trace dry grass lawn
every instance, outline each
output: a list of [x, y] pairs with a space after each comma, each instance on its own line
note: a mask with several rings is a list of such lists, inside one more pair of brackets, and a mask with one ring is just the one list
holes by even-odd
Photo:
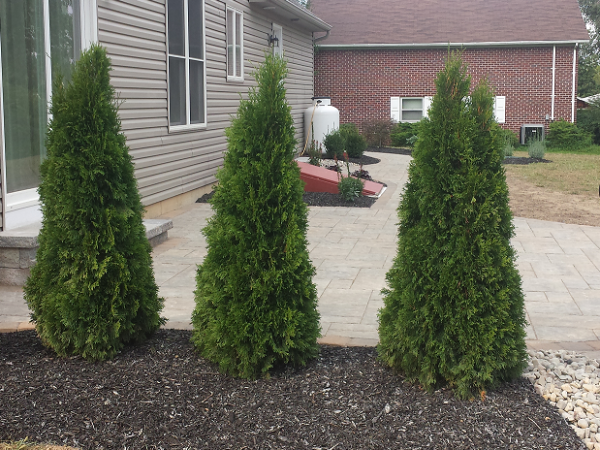
[[[510, 205], [514, 216], [586, 225], [600, 226], [600, 200], [599, 195], [600, 173], [600, 155], [584, 155], [561, 153], [546, 153], [545, 159], [550, 159], [553, 163], [539, 163], [522, 166], [518, 165], [505, 165], [510, 195]], [[527, 152], [515, 152], [515, 156], [527, 156]]]
[[18, 441], [20, 442], [6, 443], [0, 443], [0, 450], [78, 450], [72, 447], [68, 447], [49, 445], [43, 445], [27, 443], [26, 441]]

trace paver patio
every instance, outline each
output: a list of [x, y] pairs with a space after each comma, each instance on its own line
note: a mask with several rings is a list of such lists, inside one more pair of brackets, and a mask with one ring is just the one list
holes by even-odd
[[[385, 274], [391, 266], [396, 250], [397, 217], [396, 210], [407, 176], [409, 156], [373, 153], [382, 163], [365, 167], [374, 178], [388, 183], [387, 190], [372, 208], [311, 207], [309, 213], [309, 251], [317, 272], [314, 280], [317, 286], [322, 325], [322, 343], [350, 345], [375, 345], [377, 341], [377, 312], [383, 305], [380, 291], [385, 285]], [[600, 228], [520, 218], [514, 218], [516, 235], [511, 242], [519, 254], [517, 264], [522, 277], [526, 300], [528, 345], [532, 348], [577, 350], [600, 359]], [[212, 213], [209, 204], [195, 204], [187, 208], [170, 214], [174, 224], [167, 241], [154, 248], [153, 254], [155, 275], [165, 302], [164, 314], [169, 320], [167, 328], [188, 328], [194, 306], [195, 270], [206, 254], [205, 240], [200, 231]], [[29, 313], [20, 288], [0, 286], [0, 332], [28, 327]]]

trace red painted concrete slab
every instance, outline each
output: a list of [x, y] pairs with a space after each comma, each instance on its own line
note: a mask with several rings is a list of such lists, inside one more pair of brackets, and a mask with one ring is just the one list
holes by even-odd
[[[310, 164], [296, 161], [301, 171], [301, 178], [305, 183], [305, 192], [321, 192], [338, 193], [339, 174], [331, 170], [321, 167], [314, 166]], [[363, 180], [363, 188], [362, 195], [368, 196], [379, 195], [384, 187], [383, 184], [367, 180]]]

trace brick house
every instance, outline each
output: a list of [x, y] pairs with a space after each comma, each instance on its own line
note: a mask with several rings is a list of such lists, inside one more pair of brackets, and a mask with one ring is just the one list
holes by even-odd
[[419, 0], [311, 0], [313, 12], [332, 26], [329, 36], [320, 42], [315, 57], [315, 96], [330, 96], [332, 104], [340, 110], [340, 123], [354, 122], [360, 125], [363, 121], [390, 117], [395, 121], [416, 121], [425, 116], [435, 89], [434, 82], [436, 74], [442, 69], [450, 47], [464, 49], [463, 57], [474, 84], [486, 76], [495, 91], [496, 118], [503, 127], [519, 133], [523, 124], [540, 124], [547, 128], [552, 120], [564, 119], [574, 122], [576, 117], [577, 55], [579, 45], [588, 42], [589, 37], [576, 0]]

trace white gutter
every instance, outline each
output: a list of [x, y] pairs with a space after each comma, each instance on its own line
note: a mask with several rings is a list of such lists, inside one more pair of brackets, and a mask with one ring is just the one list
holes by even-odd
[[576, 87], [575, 89], [576, 77], [576, 69], [577, 47], [577, 43], [574, 48], [573, 59], [572, 83], [572, 117], [571, 122], [575, 124], [575, 95]]
[[[321, 31], [323, 32], [331, 30], [332, 26], [328, 24], [304, 7], [289, 0], [248, 0], [249, 3], [263, 3], [273, 5], [290, 14], [308, 24], [313, 28], [311, 31]], [[273, 13], [277, 14], [276, 9]]]
[[551, 120], [554, 121], [555, 107], [555, 91], [556, 69], [556, 46], [553, 46], [553, 52], [552, 73], [552, 84], [551, 105]]
[[523, 46], [574, 45], [588, 43], [588, 40], [571, 40], [569, 41], [529, 41], [485, 42], [456, 43], [452, 42], [438, 43], [416, 43], [394, 44], [324, 44], [319, 47], [325, 49], [379, 49], [426, 48], [439, 47], [443, 48], [454, 47], [510, 47]]

